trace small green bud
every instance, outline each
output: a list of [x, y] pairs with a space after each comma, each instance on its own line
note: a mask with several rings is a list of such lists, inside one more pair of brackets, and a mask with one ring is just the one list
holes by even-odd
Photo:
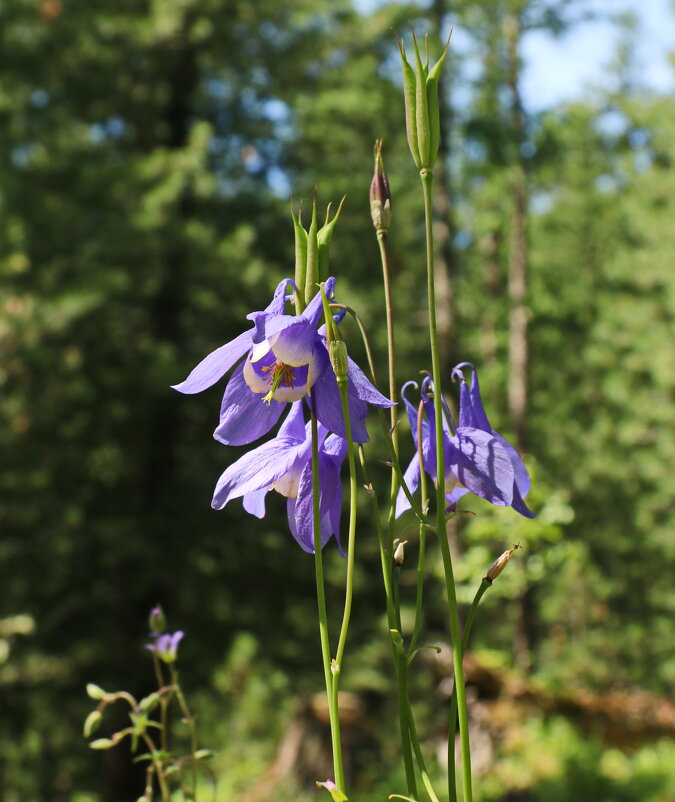
[[93, 710], [87, 717], [84, 723], [83, 730], [83, 734], [85, 738], [90, 737], [98, 728], [102, 719], [102, 713], [98, 710]]
[[160, 605], [156, 605], [151, 611], [149, 618], [149, 630], [158, 634], [162, 634], [166, 628], [166, 619], [162, 608]]
[[94, 700], [99, 701], [104, 699], [107, 695], [105, 691], [94, 683], [88, 683], [86, 687], [86, 691], [89, 697]]
[[214, 751], [207, 749], [201, 749], [195, 752], [194, 757], [197, 760], [205, 760], [214, 757], [216, 753]]
[[154, 692], [140, 700], [138, 707], [139, 710], [145, 713], [151, 712], [160, 702], [161, 697], [158, 692]]
[[346, 381], [348, 373], [348, 359], [346, 343], [342, 340], [334, 340], [329, 343], [329, 358], [338, 382], [342, 381]]
[[90, 742], [89, 747], [96, 750], [104, 750], [112, 748], [116, 744], [113, 740], [106, 738], [102, 738], [94, 741]]

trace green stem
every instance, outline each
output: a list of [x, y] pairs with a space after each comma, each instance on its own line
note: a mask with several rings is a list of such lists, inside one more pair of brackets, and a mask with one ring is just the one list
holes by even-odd
[[[394, 442], [395, 427], [393, 431], [387, 423], [386, 415], [383, 409], [378, 408], [379, 417], [389, 452], [390, 459], [398, 481], [404, 492], [413, 512], [422, 523], [426, 523], [422, 510], [405, 482], [403, 471], [400, 465], [396, 448]], [[342, 308], [353, 317], [359, 328], [364, 345], [373, 384], [379, 392], [379, 387], [372, 352], [365, 327], [359, 315], [350, 307], [343, 304], [331, 303], [331, 308]]]
[[[342, 622], [335, 659], [331, 662], [333, 707], [339, 717], [339, 682], [342, 669], [343, 659], [351, 612], [353, 595], [356, 519], [357, 486], [354, 448], [348, 404], [348, 389], [346, 377], [338, 380], [345, 426], [345, 431], [347, 443], [350, 480], [350, 509], [347, 551], [347, 566], [345, 590], [345, 602]], [[339, 773], [336, 767], [336, 783], [342, 791], [346, 792], [342, 767]]]
[[171, 664], [170, 669], [171, 678], [182, 714], [190, 733], [191, 755], [192, 759], [191, 764], [191, 771], [194, 800], [197, 796], [197, 767], [195, 759], [195, 755], [197, 750], [197, 744], [195, 720], [188, 706], [178, 681], [178, 673]]
[[436, 527], [444, 568], [457, 699], [462, 759], [462, 774], [464, 802], [472, 802], [471, 762], [467, 711], [462, 659], [462, 647], [453, 568], [446, 531], [445, 504], [445, 468], [442, 392], [440, 356], [436, 318], [436, 305], [434, 279], [434, 260], [432, 218], [432, 192], [433, 178], [431, 170], [421, 169], [420, 174], [424, 198], [429, 318], [429, 330], [435, 399], [435, 425], [437, 464], [437, 494]]
[[395, 643], [394, 632], [398, 632], [397, 613], [394, 602], [394, 594], [392, 568], [393, 561], [391, 551], [387, 551], [384, 535], [381, 525], [378, 500], [370, 479], [363, 446], [359, 444], [359, 454], [365, 485], [371, 501], [372, 510], [378, 538], [389, 628], [392, 652], [397, 684], [399, 726], [408, 794], [413, 798], [417, 797], [415, 772], [409, 734], [409, 703], [407, 691], [407, 665], [401, 660]]
[[[396, 402], [397, 393], [395, 367], [395, 344], [392, 297], [387, 244], [387, 232], [383, 230], [378, 230], [377, 237], [380, 253], [383, 277], [387, 331], [388, 373], [389, 387], [389, 397], [391, 401]], [[390, 506], [388, 518], [389, 542], [393, 541], [393, 530], [396, 499], [399, 487], [399, 480], [395, 470], [392, 465], [390, 501]], [[392, 444], [394, 451], [398, 457], [398, 435], [396, 407], [391, 407], [390, 412], [390, 417]]]
[[[448, 776], [449, 798], [450, 802], [456, 802], [457, 798], [456, 791], [456, 780], [454, 760], [454, 748], [457, 723], [457, 696], [453, 687], [451, 698], [449, 724], [448, 747]], [[467, 646], [472, 626], [477, 610], [479, 604], [486, 590], [490, 588], [492, 584], [491, 580], [486, 577], [482, 579], [481, 584], [474, 597], [466, 622], [462, 639], [462, 653], [464, 654]]]
[[171, 793], [163, 773], [162, 763], [157, 754], [154, 743], [150, 737], [145, 732], [142, 736], [151, 755], [152, 762], [160, 789], [160, 791], [163, 802], [171, 802]]
[[[347, 569], [344, 612], [335, 661], [336, 679], [341, 669], [352, 605], [354, 568], [356, 520], [357, 488], [356, 468], [351, 426], [348, 404], [348, 387], [346, 378], [342, 381], [338, 380], [345, 426], [348, 454], [348, 460], [350, 479], [350, 510], [347, 552]], [[335, 683], [337, 695], [337, 679]]]
[[[419, 546], [415, 617], [412, 636], [408, 651], [408, 659], [411, 660], [420, 635], [422, 626], [424, 573], [426, 537], [426, 527], [420, 523], [419, 530]], [[418, 456], [420, 475], [420, 489], [422, 510], [426, 510], [428, 506], [428, 499], [427, 478], [424, 464], [423, 453], [422, 428], [424, 405], [421, 400], [418, 406], [417, 431]]]
[[[161, 748], [163, 752], [168, 752], [168, 706], [171, 699], [162, 695], [160, 699], [160, 722], [161, 726], [160, 737]], [[154, 651], [152, 657], [155, 674], [158, 685], [160, 692], [164, 685], [164, 679], [159, 659]]]
[[342, 789], [344, 785], [338, 712], [335, 705], [332, 690], [333, 680], [331, 670], [331, 662], [324, 580], [320, 523], [320, 492], [318, 450], [318, 428], [316, 416], [311, 414], [312, 455], [313, 530], [315, 555], [315, 571], [321, 646], [325, 681], [329, 712], [335, 780], [338, 787]]
[[432, 802], [440, 802], [431, 782], [421, 750], [413, 717], [410, 710], [410, 719], [409, 721], [411, 740], [421, 774], [423, 783]]

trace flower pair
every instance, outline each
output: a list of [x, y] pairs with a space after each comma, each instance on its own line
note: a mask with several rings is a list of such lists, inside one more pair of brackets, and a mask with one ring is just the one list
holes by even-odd
[[[214, 433], [214, 438], [227, 445], [246, 445], [266, 434], [277, 422], [287, 404], [291, 402], [291, 411], [275, 438], [243, 456], [223, 473], [216, 487], [212, 507], [221, 510], [230, 499], [243, 497], [245, 509], [260, 518], [265, 514], [264, 496], [273, 488], [286, 497], [290, 531], [304, 550], [314, 552], [312, 501], [311, 448], [310, 424], [304, 422], [302, 398], [318, 420], [321, 533], [322, 546], [334, 535], [338, 543], [341, 499], [340, 469], [347, 450], [342, 404], [336, 378], [330, 363], [323, 327], [316, 329], [323, 311], [321, 293], [317, 293], [300, 315], [285, 315], [285, 304], [294, 297], [287, 290], [296, 288], [292, 279], [284, 279], [278, 286], [271, 302], [265, 310], [247, 315], [253, 327], [211, 353], [174, 389], [190, 394], [199, 392], [213, 385], [240, 360], [229, 381], [221, 405], [220, 422]], [[369, 403], [381, 407], [392, 406], [392, 402], [380, 394], [354, 362], [348, 359], [348, 404], [354, 442], [365, 442], [368, 438], [365, 422]], [[333, 298], [335, 279], [330, 278], [323, 284], [326, 297]]]
[[[529, 518], [535, 517], [523, 501], [530, 488], [529, 474], [516, 450], [497, 432], [491, 427], [482, 403], [477, 374], [472, 363], [465, 362], [457, 365], [452, 372], [452, 377], [460, 381], [459, 421], [456, 427], [446, 403], [441, 399], [444, 409], [443, 428], [444, 432], [443, 443], [446, 473], [444, 480], [446, 502], [450, 508], [466, 493], [471, 492], [498, 506], [511, 506], [522, 515]], [[419, 449], [417, 426], [421, 424], [422, 453], [424, 469], [437, 485], [434, 393], [432, 379], [428, 377], [422, 382], [420, 398], [425, 417], [418, 421], [418, 408], [407, 399], [406, 391], [417, 384], [409, 382], [401, 389], [416, 448]], [[411, 492], [415, 492], [420, 480], [420, 461], [416, 452], [405, 473], [405, 479]], [[404, 494], [399, 492], [396, 507], [396, 517], [411, 507]], [[469, 367], [472, 372], [471, 384], [467, 384], [462, 369]]]

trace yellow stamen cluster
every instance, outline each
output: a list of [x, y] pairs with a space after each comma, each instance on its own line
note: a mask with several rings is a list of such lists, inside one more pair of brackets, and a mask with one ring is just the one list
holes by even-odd
[[293, 386], [293, 382], [295, 378], [292, 372], [292, 367], [278, 360], [273, 365], [262, 367], [262, 373], [269, 373], [267, 379], [272, 388], [269, 391], [263, 398], [263, 402], [270, 404], [276, 391], [282, 384], [289, 388]]

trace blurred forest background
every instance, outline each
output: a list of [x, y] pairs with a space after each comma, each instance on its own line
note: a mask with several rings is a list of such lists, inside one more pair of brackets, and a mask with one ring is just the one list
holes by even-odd
[[[280, 496], [259, 522], [234, 503], [218, 514], [209, 509], [215, 479], [241, 453], [212, 441], [223, 384], [190, 399], [169, 390], [202, 356], [243, 330], [245, 313], [262, 308], [279, 280], [293, 272], [293, 241], [288, 197], [309, 198], [316, 183], [321, 204], [348, 195], [331, 254], [340, 297], [361, 311], [384, 365], [384, 314], [378, 253], [368, 208], [373, 141], [381, 136], [395, 204], [391, 238], [401, 383], [427, 367], [421, 194], [405, 138], [399, 60], [391, 29], [428, 31], [435, 55], [452, 25], [469, 49], [472, 69], [466, 78], [452, 46], [444, 76], [442, 162], [437, 181], [438, 278], [445, 365], [475, 361], [492, 424], [520, 446], [533, 476], [534, 523], [471, 498], [451, 535], [462, 602], [469, 602], [490, 561], [518, 540], [523, 547], [484, 599], [467, 662], [480, 799], [555, 802], [663, 802], [675, 798], [673, 586], [675, 224], [675, 98], [645, 89], [634, 56], [637, 19], [615, 19], [623, 34], [595, 88], [570, 101], [534, 111], [522, 99], [522, 42], [535, 29], [557, 37], [583, 22], [588, 3], [569, 0], [432, 0], [426, 4], [301, 0], [5, 0], [0, 8], [0, 443], [0, 800], [6, 802], [127, 802], [142, 794], [143, 769], [130, 766], [127, 748], [92, 753], [82, 737], [87, 681], [146, 694], [154, 683], [145, 644], [148, 610], [161, 601], [172, 629], [187, 630], [179, 655], [183, 682], [198, 714], [201, 744], [217, 750], [218, 800], [312, 800], [321, 794], [312, 782], [327, 777], [327, 734], [317, 696], [322, 684], [311, 559], [291, 540]], [[355, 611], [344, 676], [348, 767], [355, 798], [367, 802], [404, 788], [394, 729], [395, 697], [375, 536], [365, 517], [360, 533]], [[413, 696], [428, 757], [441, 777], [449, 660], [426, 651], [412, 666]], [[447, 643], [436, 552], [429, 559], [427, 643]], [[333, 546], [328, 553], [329, 603], [338, 616], [343, 565]], [[403, 605], [413, 604], [414, 567], [401, 569]], [[414, 526], [404, 517], [399, 527], [415, 560]], [[371, 459], [385, 455], [384, 443], [373, 436]], [[357, 334], [345, 324], [352, 353], [359, 354]]]

